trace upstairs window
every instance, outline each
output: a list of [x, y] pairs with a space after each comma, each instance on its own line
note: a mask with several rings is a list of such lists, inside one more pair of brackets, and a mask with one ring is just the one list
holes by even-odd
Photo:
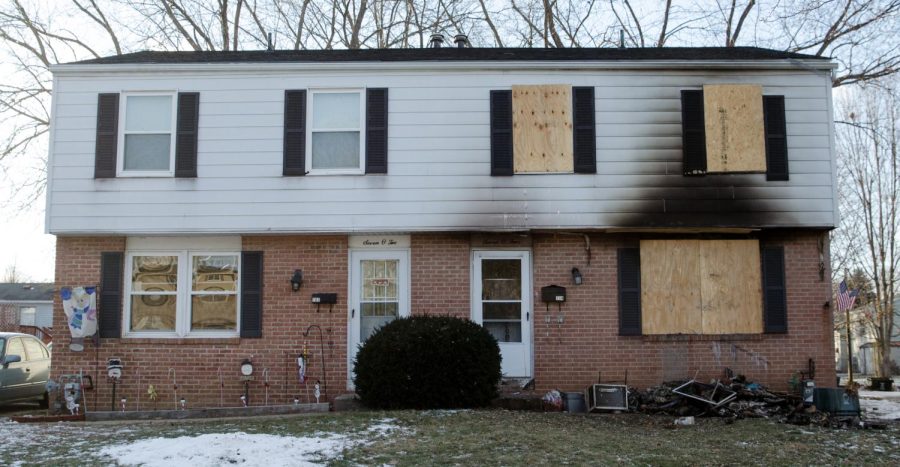
[[703, 85], [703, 90], [682, 90], [683, 175], [696, 175], [734, 173], [766, 173], [767, 180], [789, 180], [784, 101], [784, 96], [763, 95], [761, 85], [733, 84]]
[[361, 155], [365, 146], [362, 117], [365, 113], [364, 103], [361, 90], [312, 90], [311, 94], [309, 137], [311, 143], [307, 160], [307, 171], [311, 173], [359, 174], [364, 173], [364, 159]]
[[129, 175], [150, 176], [154, 175], [169, 176], [174, 174], [175, 146], [174, 124], [176, 120], [173, 94], [131, 94], [122, 99], [120, 115], [124, 115], [124, 119], [120, 141], [120, 159], [121, 175]]

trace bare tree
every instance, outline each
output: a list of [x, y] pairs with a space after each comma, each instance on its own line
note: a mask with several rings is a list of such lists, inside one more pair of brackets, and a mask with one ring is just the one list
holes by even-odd
[[849, 260], [850, 265], [861, 270], [870, 284], [873, 296], [870, 309], [863, 315], [875, 337], [875, 365], [878, 376], [890, 376], [892, 337], [897, 334], [894, 305], [898, 283], [897, 270], [900, 259], [898, 248], [898, 209], [900, 205], [900, 152], [900, 93], [896, 87], [897, 81], [877, 82], [856, 89], [842, 106], [838, 137], [840, 155], [838, 172], [844, 179], [842, 184], [847, 185], [853, 209], [844, 211], [841, 228], [858, 229], [862, 242]]
[[27, 280], [22, 274], [17, 267], [18, 264], [14, 263], [6, 266], [1, 282], [8, 283], [21, 283]]
[[787, 2], [773, 20], [778, 29], [781, 48], [793, 52], [808, 53], [817, 56], [831, 56], [841, 64], [841, 68], [832, 80], [835, 86], [864, 82], [895, 74], [900, 66], [900, 48], [897, 41], [900, 34], [900, 0], [805, 0], [796, 2]]

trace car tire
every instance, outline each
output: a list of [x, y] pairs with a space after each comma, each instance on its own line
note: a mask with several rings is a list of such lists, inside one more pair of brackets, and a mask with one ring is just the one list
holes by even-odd
[[49, 393], [45, 391], [39, 403], [41, 409], [48, 409], [49, 407]]

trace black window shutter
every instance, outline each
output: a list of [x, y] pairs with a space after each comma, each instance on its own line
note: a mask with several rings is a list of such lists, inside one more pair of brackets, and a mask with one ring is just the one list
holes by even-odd
[[512, 90], [491, 90], [490, 95], [490, 118], [491, 176], [513, 176], [513, 159], [512, 108]]
[[574, 173], [596, 173], [596, 135], [594, 87], [573, 87], [573, 133]]
[[642, 334], [641, 311], [641, 293], [640, 248], [619, 248], [618, 253], [618, 290], [619, 312], [619, 335], [629, 336]]
[[787, 315], [784, 255], [784, 248], [776, 245], [761, 248], [764, 303], [764, 333], [787, 333]]
[[704, 175], [707, 170], [703, 90], [681, 90], [682, 114], [683, 150], [683, 175]]
[[388, 90], [384, 88], [374, 88], [366, 90], [366, 170], [366, 174], [386, 174], [388, 170], [388, 97]]
[[119, 102], [119, 94], [115, 93], [98, 94], [95, 151], [95, 178], [112, 178], [116, 177], [118, 124]]
[[103, 252], [101, 255], [100, 274], [99, 307], [99, 336], [103, 338], [121, 338], [121, 325], [123, 289], [123, 274], [124, 254], [120, 252]]
[[306, 90], [286, 90], [284, 101], [284, 130], [283, 153], [283, 176], [306, 175], [305, 161], [306, 149]]
[[788, 160], [786, 136], [786, 125], [784, 96], [763, 96], [765, 129], [767, 172], [767, 180], [789, 180]]
[[262, 338], [262, 298], [263, 276], [263, 252], [244, 251], [242, 255], [241, 264], [241, 323], [240, 338]]
[[197, 156], [199, 112], [199, 93], [178, 93], [176, 135], [175, 177], [192, 178], [197, 178]]

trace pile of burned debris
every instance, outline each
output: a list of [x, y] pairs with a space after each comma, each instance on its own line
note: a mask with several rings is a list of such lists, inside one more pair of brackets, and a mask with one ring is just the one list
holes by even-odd
[[[631, 411], [652, 414], [661, 414], [682, 417], [721, 417], [733, 420], [744, 418], [767, 418], [798, 425], [815, 425], [831, 427], [857, 427], [874, 425], [860, 419], [857, 401], [856, 410], [833, 410], [829, 407], [822, 409], [813, 404], [811, 396], [773, 391], [759, 384], [747, 381], [742, 375], [726, 381], [715, 380], [705, 383], [694, 380], [669, 382], [640, 391], [629, 387], [628, 406]], [[848, 392], [849, 399], [855, 399], [856, 395]]]

